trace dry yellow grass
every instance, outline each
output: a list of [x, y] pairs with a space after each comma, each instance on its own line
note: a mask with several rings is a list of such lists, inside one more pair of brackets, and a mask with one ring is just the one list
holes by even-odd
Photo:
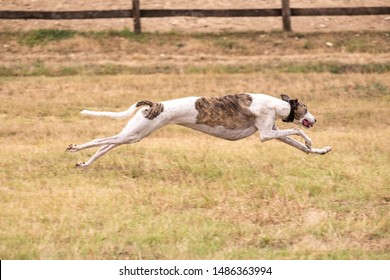
[[[298, 74], [253, 74], [146, 75], [0, 78], [0, 196], [2, 217], [0, 221], [0, 259], [7, 259], [314, 259], [390, 259], [390, 189], [390, 148], [389, 144], [390, 126], [390, 74]], [[69, 143], [81, 143], [96, 137], [114, 135], [126, 122], [106, 119], [83, 118], [79, 114], [80, 109], [121, 110], [141, 99], [162, 100], [191, 95], [219, 95], [249, 91], [273, 94], [287, 93], [303, 100], [318, 120], [315, 127], [307, 131], [316, 146], [332, 145], [334, 150], [326, 156], [309, 156], [276, 141], [260, 144], [257, 135], [238, 142], [228, 142], [177, 126], [165, 127], [140, 143], [115, 149], [84, 171], [75, 169], [73, 164], [89, 157], [94, 149], [70, 155], [64, 152]]]

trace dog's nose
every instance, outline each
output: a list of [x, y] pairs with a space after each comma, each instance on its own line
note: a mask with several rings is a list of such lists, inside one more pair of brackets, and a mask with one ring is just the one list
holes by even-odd
[[316, 123], [316, 121], [318, 120], [314, 119], [314, 123], [312, 124]]

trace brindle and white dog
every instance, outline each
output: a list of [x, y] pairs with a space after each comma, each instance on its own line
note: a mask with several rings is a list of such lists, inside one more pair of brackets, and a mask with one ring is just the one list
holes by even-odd
[[[291, 99], [286, 95], [281, 95], [282, 99], [262, 94], [251, 94], [238, 94], [219, 97], [189, 97], [160, 102], [153, 102], [145, 100], [132, 105], [128, 110], [121, 112], [99, 112], [84, 110], [80, 114], [94, 116], [103, 116], [115, 118], [125, 118], [134, 114], [139, 107], [144, 106], [129, 121], [123, 130], [115, 136], [99, 139], [80, 145], [69, 145], [66, 150], [70, 152], [76, 152], [86, 148], [102, 146], [88, 161], [76, 164], [77, 167], [86, 167], [90, 165], [97, 159], [119, 145], [135, 143], [150, 135], [154, 131], [168, 124], [178, 124], [227, 140], [240, 140], [253, 134], [258, 130], [260, 134], [260, 141], [262, 142], [273, 139], [277, 139], [306, 153], [325, 154], [331, 151], [331, 147], [317, 148], [312, 148], [312, 141], [301, 129], [295, 128], [279, 130], [276, 126], [274, 121], [281, 119], [285, 122], [291, 122], [302, 125], [307, 128], [312, 127], [316, 121], [313, 115], [308, 112], [307, 107], [296, 99]], [[300, 135], [305, 141], [305, 145], [288, 136], [291, 135]]]

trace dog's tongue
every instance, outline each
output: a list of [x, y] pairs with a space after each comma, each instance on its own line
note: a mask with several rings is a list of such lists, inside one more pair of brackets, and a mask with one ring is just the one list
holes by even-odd
[[303, 125], [308, 128], [312, 127], [311, 123], [307, 120], [305, 118], [302, 122]]

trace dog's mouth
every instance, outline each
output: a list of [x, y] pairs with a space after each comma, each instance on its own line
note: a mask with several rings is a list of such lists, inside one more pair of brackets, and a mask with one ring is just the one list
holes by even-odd
[[314, 125], [306, 119], [305, 118], [302, 122], [302, 125], [307, 128], [310, 128]]

